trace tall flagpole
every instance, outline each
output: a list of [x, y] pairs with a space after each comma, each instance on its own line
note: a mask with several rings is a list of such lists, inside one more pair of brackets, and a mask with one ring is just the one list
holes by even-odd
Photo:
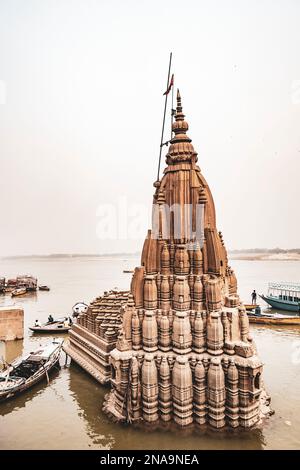
[[173, 120], [175, 119], [173, 119], [175, 112], [174, 108], [173, 110], [174, 96], [174, 90], [175, 84], [173, 81], [172, 92], [171, 109], [171, 122], [170, 139], [171, 142], [172, 138], [172, 133], [173, 131], [172, 132]]
[[[164, 132], [165, 122], [166, 112], [168, 96], [168, 92], [167, 91], [165, 98], [164, 111], [162, 129], [160, 146], [159, 159], [158, 167], [157, 180], [158, 182], [159, 180], [160, 168], [161, 160], [162, 148], [164, 144], [163, 143]], [[168, 74], [167, 83], [167, 87], [166, 89], [168, 90], [170, 78], [170, 74], [172, 58], [172, 51], [170, 54], [169, 63]]]

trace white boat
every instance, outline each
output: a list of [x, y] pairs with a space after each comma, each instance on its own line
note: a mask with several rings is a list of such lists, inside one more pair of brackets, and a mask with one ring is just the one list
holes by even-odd
[[267, 296], [263, 294], [259, 296], [273, 308], [283, 310], [289, 311], [300, 312], [300, 284], [296, 283], [280, 282], [273, 282], [269, 283]]

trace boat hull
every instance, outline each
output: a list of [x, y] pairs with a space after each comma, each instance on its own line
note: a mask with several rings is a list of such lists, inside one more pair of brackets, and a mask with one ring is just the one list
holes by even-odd
[[281, 310], [291, 311], [296, 312], [300, 312], [300, 309], [298, 304], [294, 302], [291, 302], [283, 300], [277, 299], [274, 297], [267, 296], [263, 295], [259, 296], [273, 308]]
[[19, 291], [17, 290], [12, 291], [11, 296], [13, 297], [25, 295], [27, 292], [27, 290], [25, 289], [20, 289]]
[[70, 327], [55, 328], [39, 327], [29, 327], [30, 330], [36, 333], [43, 333], [47, 334], [58, 333], [66, 333], [71, 329], [71, 325]]
[[262, 324], [271, 325], [287, 325], [291, 326], [292, 325], [296, 325], [300, 326], [300, 317], [288, 317], [284, 318], [280, 317], [276, 317], [260, 315], [254, 315], [248, 314], [248, 318], [250, 323]]
[[40, 371], [33, 376], [32, 379], [27, 381], [23, 384], [11, 390], [3, 392], [0, 392], [0, 402], [2, 402], [8, 400], [17, 396], [22, 393], [31, 388], [36, 384], [43, 380], [45, 377], [46, 379], [47, 372], [48, 374], [56, 367], [60, 367], [59, 364], [59, 355], [56, 360], [47, 368], [43, 369], [45, 370]]
[[254, 310], [258, 307], [260, 306], [257, 304], [244, 304], [244, 306], [247, 312], [248, 311]]

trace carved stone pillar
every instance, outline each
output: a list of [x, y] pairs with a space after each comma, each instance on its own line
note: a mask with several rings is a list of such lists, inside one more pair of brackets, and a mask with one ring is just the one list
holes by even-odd
[[171, 298], [169, 281], [168, 276], [163, 275], [165, 276], [162, 276], [161, 284], [160, 297], [160, 306], [161, 310], [166, 311], [170, 310], [171, 302]]
[[145, 276], [144, 287], [144, 305], [145, 309], [153, 309], [157, 308], [158, 304], [158, 295], [156, 281], [155, 276], [151, 275], [147, 275]]
[[212, 426], [216, 428], [222, 428], [225, 424], [225, 385], [224, 372], [222, 368], [221, 363], [219, 358], [212, 358], [208, 371], [208, 421]]
[[158, 329], [155, 311], [147, 310], [146, 309], [142, 326], [143, 346], [145, 351], [152, 352], [158, 349]]
[[204, 291], [201, 276], [196, 275], [194, 284], [193, 293], [193, 308], [194, 310], [199, 311], [203, 310], [203, 301]]
[[214, 355], [218, 355], [222, 354], [223, 350], [224, 340], [223, 332], [223, 328], [219, 312], [213, 312], [209, 314], [207, 322], [207, 350], [210, 354]]
[[134, 420], [138, 420], [141, 416], [141, 396], [140, 392], [139, 371], [139, 365], [136, 357], [132, 357], [131, 362], [131, 368], [130, 366], [131, 372], [131, 404], [130, 409], [131, 419]]
[[194, 391], [194, 396], [193, 400], [194, 404], [194, 409], [195, 421], [199, 424], [204, 424], [206, 421], [206, 375], [204, 367], [202, 362], [203, 361], [199, 360], [195, 367], [194, 376], [194, 383], [193, 387]]
[[190, 266], [189, 257], [187, 249], [185, 245], [178, 245], [176, 248], [175, 254], [174, 267], [174, 271], [176, 275], [182, 275], [189, 274], [190, 270]]
[[164, 421], [170, 421], [172, 417], [172, 395], [171, 376], [169, 364], [166, 357], [163, 357], [160, 365], [159, 372], [159, 404], [160, 418]]
[[190, 324], [188, 312], [180, 312], [176, 311], [173, 322], [173, 328], [172, 337], [173, 347], [174, 351], [179, 354], [183, 354], [187, 353], [191, 351], [192, 341], [191, 326]]
[[227, 372], [226, 400], [226, 416], [228, 424], [232, 427], [238, 427], [239, 423], [239, 392], [238, 383], [239, 377], [237, 368], [235, 364], [234, 359], [231, 359]]
[[136, 310], [134, 310], [131, 323], [132, 323], [132, 345], [134, 350], [139, 350], [142, 346], [141, 326], [138, 314]]
[[161, 317], [159, 324], [159, 346], [161, 350], [165, 351], [169, 351], [172, 347], [170, 324], [169, 320], [166, 314]]
[[158, 375], [156, 365], [152, 354], [146, 354], [144, 360], [142, 367], [142, 392], [143, 414], [143, 419], [147, 422], [153, 422], [158, 420]]
[[162, 249], [161, 260], [161, 274], [164, 275], [169, 275], [170, 273], [170, 254], [167, 243], [165, 243]]
[[190, 292], [189, 287], [186, 276], [176, 276], [174, 285], [173, 290], [173, 308], [176, 310], [182, 311], [186, 311], [190, 309], [191, 305]]
[[201, 313], [197, 311], [194, 323], [193, 334], [193, 350], [198, 353], [202, 353], [205, 349], [205, 335], [203, 322]]
[[178, 356], [175, 362], [172, 375], [172, 392], [173, 400], [174, 420], [178, 425], [183, 426], [187, 425], [193, 422], [193, 395], [192, 374], [188, 360], [186, 356]]

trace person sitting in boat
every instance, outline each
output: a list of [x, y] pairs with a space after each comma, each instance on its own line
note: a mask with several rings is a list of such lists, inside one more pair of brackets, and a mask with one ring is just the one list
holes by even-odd
[[69, 316], [68, 320], [69, 324], [69, 326], [72, 326], [73, 322], [71, 317]]
[[33, 326], [37, 327], [41, 327], [41, 324], [39, 320], [37, 318], [35, 321], [35, 325]]
[[255, 290], [254, 289], [251, 295], [252, 297], [252, 304], [256, 305], [254, 304], [256, 304], [257, 295]]
[[50, 314], [48, 317], [48, 323], [53, 323], [54, 321], [54, 319], [52, 315]]
[[69, 327], [69, 322], [67, 316], [64, 321], [64, 326], [65, 328]]

